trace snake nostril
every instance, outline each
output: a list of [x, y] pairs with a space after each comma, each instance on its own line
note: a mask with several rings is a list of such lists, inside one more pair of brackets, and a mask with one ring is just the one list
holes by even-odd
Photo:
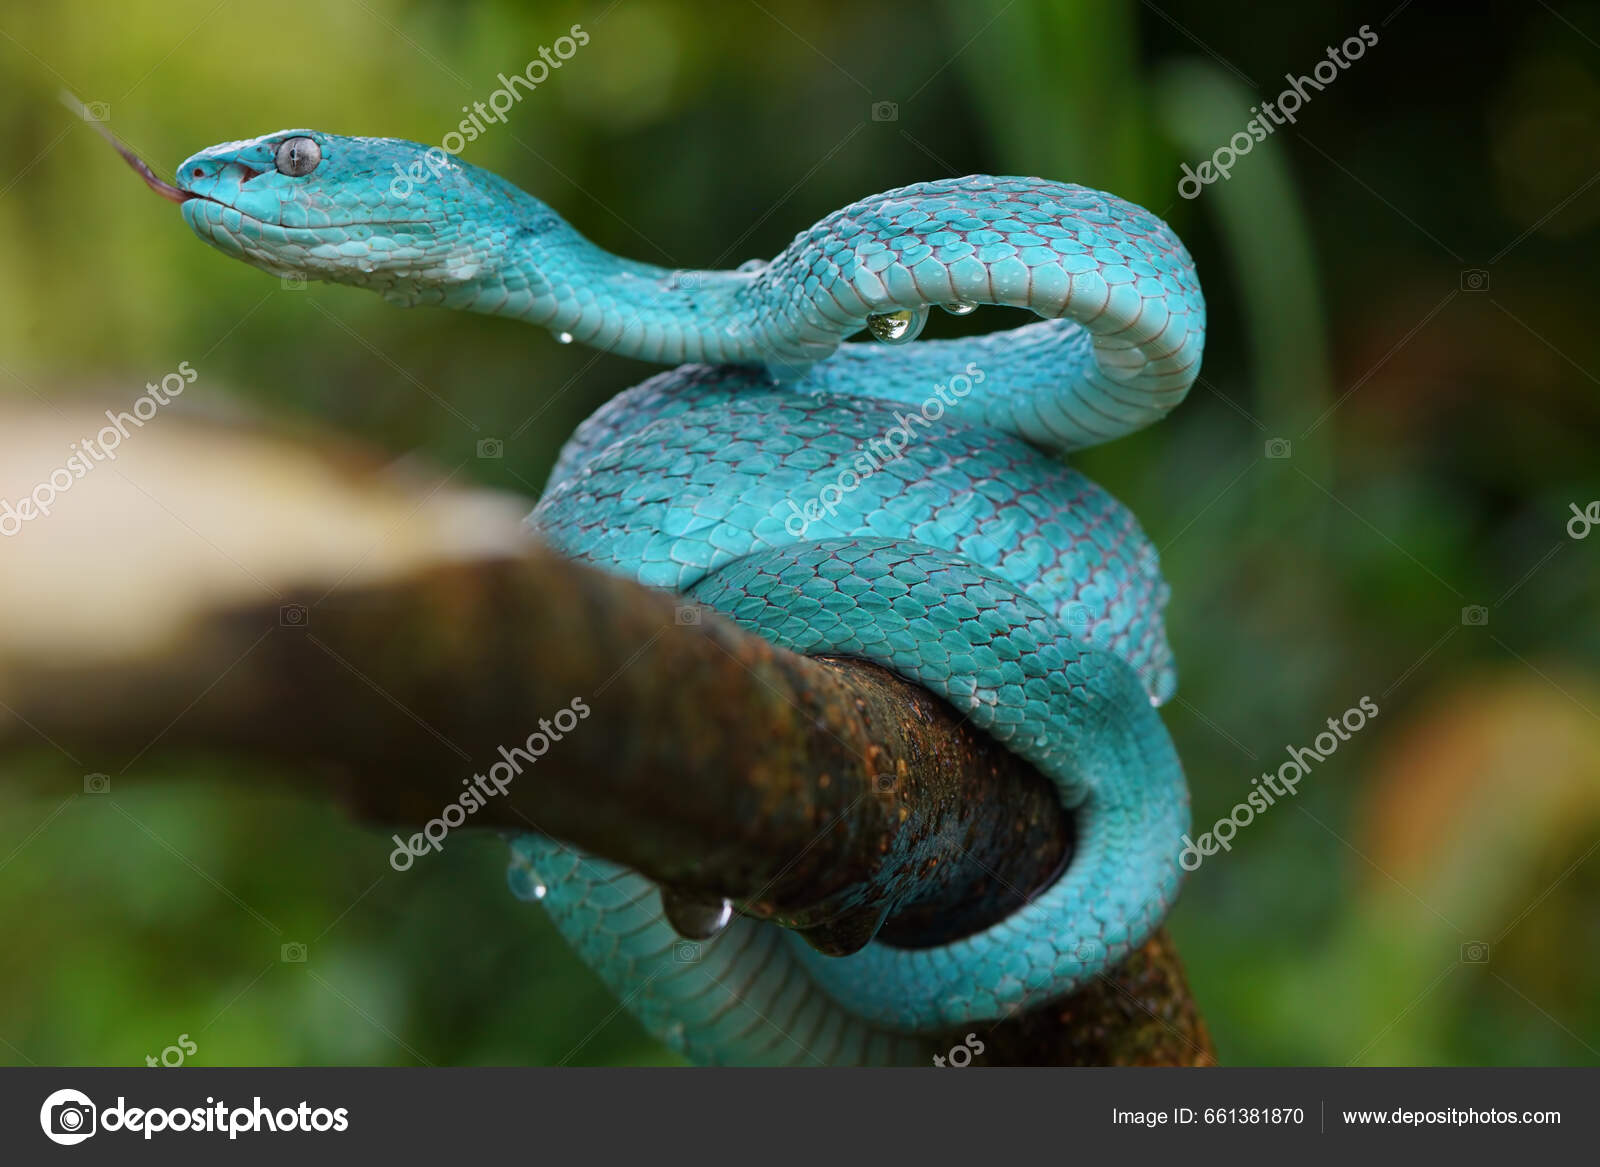
[[203, 168], [195, 167], [191, 175], [195, 178], [200, 178], [204, 176], [204, 172]]

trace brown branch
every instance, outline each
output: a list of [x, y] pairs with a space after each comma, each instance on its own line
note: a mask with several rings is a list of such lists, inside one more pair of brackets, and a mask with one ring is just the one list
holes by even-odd
[[[469, 492], [410, 489], [302, 447], [166, 422], [169, 429], [118, 461], [116, 474], [156, 506], [111, 575], [96, 561], [129, 532], [103, 522], [113, 506], [96, 491], [65, 498], [3, 549], [0, 606], [28, 617], [0, 632], [1, 745], [36, 744], [41, 736], [75, 752], [205, 749], [283, 759], [282, 779], [410, 835], [441, 814], [472, 778], [486, 792], [469, 826], [538, 829], [630, 866], [671, 888], [680, 902], [728, 898], [748, 914], [796, 928], [823, 951], [849, 952], [874, 937], [910, 946], [947, 941], [994, 922], [1052, 877], [1069, 853], [1072, 827], [1046, 781], [925, 691], [865, 662], [797, 657], [675, 598], [570, 562], [528, 542], [509, 507]], [[999, 1028], [990, 1062], [1198, 1064], [1211, 1056], [1171, 948], [1160, 937], [1098, 984]], [[225, 446], [230, 482], [187, 473], [201, 442]], [[176, 512], [202, 492], [229, 529], [213, 533]], [[323, 546], [325, 531], [356, 532], [354, 547]], [[296, 482], [287, 499], [261, 487], [272, 480]], [[17, 498], [26, 487], [0, 481], [0, 497]], [[0, 466], [16, 431], [0, 436]]]

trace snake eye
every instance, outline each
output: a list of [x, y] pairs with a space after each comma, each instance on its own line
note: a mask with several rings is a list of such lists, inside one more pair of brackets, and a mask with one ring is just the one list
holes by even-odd
[[311, 173], [321, 162], [321, 149], [316, 141], [308, 137], [301, 136], [287, 139], [276, 148], [275, 162], [278, 172], [288, 177], [302, 177]]

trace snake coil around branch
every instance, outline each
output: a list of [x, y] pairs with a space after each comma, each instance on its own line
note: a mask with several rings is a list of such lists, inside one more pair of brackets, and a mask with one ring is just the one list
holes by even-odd
[[[707, 606], [781, 647], [809, 655], [867, 660], [931, 691], [1050, 781], [1076, 827], [1070, 858], [1056, 877], [1000, 921], [920, 948], [876, 934], [883, 917], [858, 914], [823, 950], [753, 914], [667, 903], [646, 876], [535, 832], [513, 840], [512, 890], [542, 902], [566, 937], [654, 1034], [695, 1061], [891, 1063], [925, 1057], [925, 1032], [1002, 1020], [1071, 992], [1115, 965], [1151, 937], [1175, 897], [1189, 800], [1179, 763], [1156, 709], [1176, 687], [1161, 615], [1168, 594], [1151, 545], [1127, 509], [1060, 460], [1066, 452], [1124, 435], [1161, 417], [1183, 397], [1199, 371], [1205, 304], [1187, 251], [1160, 219], [1105, 192], [1034, 178], [971, 177], [919, 184], [861, 200], [813, 225], [773, 260], [726, 271], [677, 272], [616, 257], [584, 239], [549, 207], [494, 175], [452, 159], [401, 191], [390, 178], [433, 160], [417, 143], [292, 130], [207, 149], [183, 162], [173, 186], [147, 176], [206, 243], [269, 272], [370, 288], [397, 305], [429, 304], [513, 317], [622, 355], [681, 365], [619, 396], [583, 425], [567, 445], [528, 526], [564, 555]], [[974, 339], [914, 342], [935, 307], [963, 316], [982, 304], [1031, 310], [1041, 321]], [[861, 331], [884, 343], [844, 343]]]

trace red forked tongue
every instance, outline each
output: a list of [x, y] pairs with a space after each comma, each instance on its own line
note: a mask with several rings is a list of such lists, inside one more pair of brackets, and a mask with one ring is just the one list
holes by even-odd
[[176, 187], [157, 177], [149, 165], [123, 144], [98, 120], [90, 116], [88, 108], [74, 95], [63, 89], [60, 95], [62, 103], [81, 118], [110, 144], [153, 191], [165, 199], [180, 204], [195, 196]]

